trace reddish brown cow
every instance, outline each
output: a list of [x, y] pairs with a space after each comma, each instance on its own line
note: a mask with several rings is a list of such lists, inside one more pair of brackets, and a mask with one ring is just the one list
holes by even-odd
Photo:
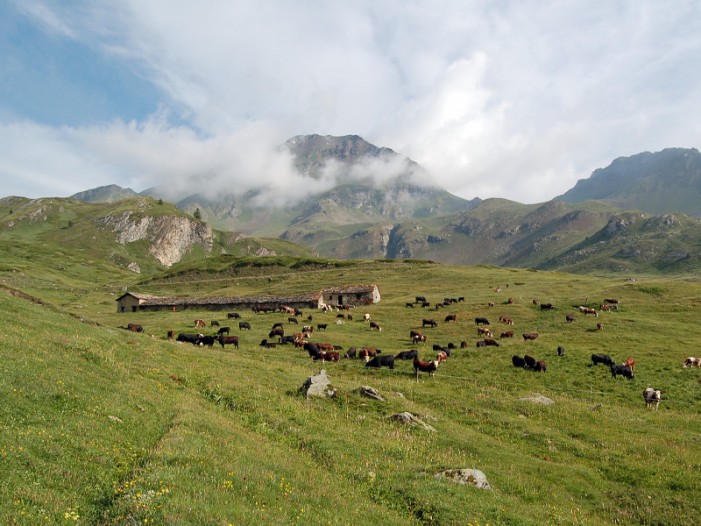
[[435, 373], [439, 364], [437, 360], [427, 361], [421, 360], [418, 358], [414, 358], [413, 363], [416, 375], [417, 381], [418, 382], [419, 371], [428, 373], [432, 377]]
[[531, 341], [537, 339], [539, 335], [537, 332], [531, 332], [527, 333], [523, 333], [522, 336], [525, 341]]

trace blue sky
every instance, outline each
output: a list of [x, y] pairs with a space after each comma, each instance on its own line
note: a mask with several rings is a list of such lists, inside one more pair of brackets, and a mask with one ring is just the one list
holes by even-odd
[[[426, 167], [436, 184], [464, 198], [502, 197], [528, 203], [548, 201], [615, 158], [670, 147], [701, 146], [701, 1], [627, 1], [467, 0], [239, 1], [109, 0], [0, 0], [0, 195], [63, 196], [112, 183], [138, 190], [163, 185], [176, 195], [195, 191], [237, 192], [264, 184], [289, 201], [309, 191], [309, 184], [291, 170], [291, 161], [275, 147], [296, 134], [359, 135], [375, 145], [389, 147]], [[373, 165], [367, 169], [380, 180], [398, 167]], [[317, 190], [334, 186], [336, 174], [331, 166]]]

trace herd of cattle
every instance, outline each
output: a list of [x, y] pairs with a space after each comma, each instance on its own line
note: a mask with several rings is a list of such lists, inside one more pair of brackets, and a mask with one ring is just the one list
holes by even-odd
[[[314, 315], [309, 315], [304, 321], [301, 329], [287, 335], [282, 321], [274, 323], [267, 337], [260, 342], [260, 347], [269, 348], [288, 344], [303, 349], [313, 361], [338, 362], [342, 358], [363, 360], [366, 367], [375, 368], [385, 367], [394, 370], [396, 361], [411, 360], [418, 381], [420, 371], [433, 376], [441, 364], [446, 363], [457, 345], [450, 343], [445, 346], [434, 344], [433, 351], [437, 353], [434, 360], [422, 360], [417, 349], [402, 350], [395, 354], [383, 354], [381, 349], [365, 346], [358, 348], [352, 347], [342, 354], [343, 347], [315, 341], [313, 334], [327, 331], [328, 323], [311, 324]], [[212, 347], [218, 343], [224, 349], [228, 344], [239, 349], [239, 336], [231, 334], [231, 326], [222, 326], [218, 320], [210, 321], [213, 334], [203, 334], [207, 324], [203, 319], [196, 319], [193, 324], [197, 332], [183, 332], [175, 335], [175, 331], [168, 331], [168, 339], [200, 346]], [[591, 366], [602, 365], [608, 367], [613, 378], [620, 376], [632, 380], [635, 376], [635, 359], [629, 356], [625, 362], [619, 364], [607, 354], [591, 354]], [[478, 348], [493, 346], [500, 347], [499, 341], [494, 337], [489, 319], [484, 316], [476, 316], [474, 321], [479, 339], [474, 346]], [[543, 373], [547, 371], [547, 362], [527, 354], [523, 356], [513, 355], [511, 361], [513, 367]], [[297, 308], [282, 305], [253, 307], [254, 314], [277, 312], [288, 314], [287, 325], [298, 325], [302, 312]], [[409, 340], [414, 346], [428, 342], [428, 336], [422, 332], [426, 328], [435, 329], [440, 324], [434, 318], [422, 318], [421, 331], [413, 329], [409, 331]], [[662, 396], [660, 390], [649, 387], [642, 393], [647, 406], [657, 409]], [[227, 320], [238, 320], [238, 331], [251, 331], [251, 322], [242, 320], [240, 313], [228, 313]], [[619, 303], [616, 299], [609, 298], [599, 305], [600, 311], [617, 311]], [[382, 331], [380, 324], [372, 319], [369, 313], [365, 313], [360, 321], [367, 323], [371, 330]], [[407, 307], [420, 306], [425, 309], [432, 304], [423, 296], [416, 296], [415, 302], [406, 302]], [[436, 309], [464, 301], [464, 297], [448, 298], [434, 304]], [[684, 363], [685, 368], [693, 367], [701, 368], [701, 359], [689, 356]], [[591, 315], [598, 318], [599, 314], [594, 308], [582, 306], [577, 310], [585, 316]], [[531, 331], [521, 333], [524, 343], [536, 340], [540, 334]], [[353, 318], [352, 314], [339, 314], [335, 322], [340, 325]], [[131, 323], [123, 328], [134, 332], [145, 332], [141, 325]], [[554, 304], [534, 302], [543, 312], [555, 309]], [[445, 316], [442, 323], [457, 323], [458, 315], [454, 313]], [[510, 327], [514, 325], [513, 319], [501, 315], [498, 322]], [[514, 337], [514, 330], [499, 331], [501, 339]], [[565, 323], [572, 323], [576, 320], [574, 314], [566, 314]], [[564, 348], [560, 346], [556, 349], [558, 356], [564, 356]], [[463, 340], [459, 347], [464, 349], [469, 345]], [[597, 323], [597, 330], [603, 330], [603, 323]], [[514, 304], [513, 299], [509, 297], [508, 304]]]

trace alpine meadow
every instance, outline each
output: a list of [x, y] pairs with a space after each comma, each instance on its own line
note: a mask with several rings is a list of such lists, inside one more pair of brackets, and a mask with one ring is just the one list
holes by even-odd
[[[701, 511], [700, 411], [701, 369], [683, 366], [687, 357], [699, 355], [701, 285], [694, 276], [599, 276], [485, 266], [450, 266], [423, 260], [331, 260], [302, 256], [212, 256], [184, 261], [164, 270], [135, 274], [102, 257], [94, 242], [88, 253], [51, 245], [63, 232], [57, 227], [47, 239], [37, 229], [49, 229], [51, 220], [32, 224], [33, 232], [4, 227], [0, 273], [2, 432], [0, 436], [0, 523], [12, 525], [59, 524], [228, 524], [395, 525], [693, 524]], [[283, 312], [237, 312], [252, 328], [242, 332], [225, 311], [191, 308], [117, 313], [115, 300], [127, 290], [150, 295], [187, 298], [302, 294], [359, 282], [376, 284], [382, 297], [378, 303], [341, 311], [303, 310], [296, 327]], [[415, 348], [423, 360], [436, 359], [435, 343], [452, 351], [433, 376], [415, 372], [411, 361], [396, 360], [393, 369], [365, 367], [363, 360], [313, 361], [305, 349], [291, 345], [260, 346], [278, 321], [290, 335], [304, 324], [328, 326], [311, 334], [309, 341], [332, 343], [343, 355], [352, 347], [381, 349], [382, 357]], [[199, 346], [167, 339], [168, 332], [215, 334], [223, 325], [240, 338], [240, 346]], [[631, 355], [636, 362], [634, 379], [612, 376], [608, 366], [592, 364], [591, 355], [608, 354], [619, 364]], [[299, 391], [307, 378], [325, 370], [334, 396], [307, 397]], [[475, 468], [488, 478], [489, 490], [459, 483], [437, 474]], [[512, 366], [512, 356], [526, 354], [548, 363], [545, 373]], [[498, 345], [481, 347], [475, 317], [487, 317]], [[659, 409], [647, 407], [641, 393], [649, 386], [662, 391]], [[425, 426], [410, 426], [391, 417], [409, 412]], [[411, 330], [423, 332], [428, 341], [415, 344], [409, 338]], [[605, 299], [617, 299], [617, 310], [600, 311]], [[381, 399], [363, 397], [360, 387], [374, 388]], [[596, 309], [597, 317], [581, 314], [579, 306]], [[143, 333], [123, 330], [130, 323], [142, 325]], [[538, 332], [538, 339], [525, 341], [522, 332]], [[372, 331], [364, 315], [382, 326]], [[206, 328], [194, 328], [197, 319], [206, 321]], [[415, 303], [423, 295], [430, 305]], [[499, 337], [511, 329], [516, 337]]]

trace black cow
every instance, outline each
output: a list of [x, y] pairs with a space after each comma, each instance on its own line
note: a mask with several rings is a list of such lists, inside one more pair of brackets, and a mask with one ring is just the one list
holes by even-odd
[[283, 344], [294, 344], [295, 340], [295, 336], [293, 335], [287, 335], [280, 338], [280, 343]]
[[229, 334], [230, 332], [230, 327], [226, 326], [222, 327], [221, 326], [217, 332], [218, 335]]
[[235, 312], [231, 312], [227, 314], [227, 318], [230, 319], [240, 319], [240, 314]]
[[309, 356], [313, 359], [319, 359], [321, 355], [321, 351], [319, 347], [315, 344], [310, 342], [306, 342], [303, 348], [308, 352]]
[[552, 303], [541, 303], [540, 305], [540, 309], [543, 310], [550, 310], [554, 309], [554, 307]]
[[348, 349], [348, 351], [344, 354], [345, 358], [349, 359], [356, 358], [357, 353], [357, 349], [354, 347], [352, 347]]
[[575, 321], [575, 316], [573, 315], [568, 315], [570, 314], [566, 315], [566, 322], [571, 323]]
[[266, 339], [263, 339], [260, 344], [260, 346], [267, 348], [274, 348], [276, 347], [276, 343], [274, 342], [270, 342]]
[[181, 333], [177, 335], [176, 341], [181, 342], [185, 342], [189, 343], [196, 344], [199, 338], [203, 336], [202, 334], [185, 333]]
[[431, 327], [437, 327], [438, 325], [437, 321], [436, 321], [432, 319], [423, 319], [422, 322], [422, 327], [430, 326]]
[[212, 347], [217, 340], [216, 340], [214, 336], [210, 336], [200, 335], [195, 343], [196, 345], [203, 346]]
[[418, 351], [416, 350], [404, 350], [406, 351], [401, 351], [395, 355], [395, 359], [402, 360], [413, 360], [413, 359], [418, 357]]
[[239, 329], [242, 330], [251, 330], [251, 326], [249, 322], [239, 322]]
[[416, 296], [415, 299], [415, 303], [423, 303], [427, 302], [427, 301], [426, 297], [422, 296]]
[[226, 336], [220, 335], [218, 339], [218, 341], [221, 345], [223, 349], [227, 344], [233, 345], [237, 350], [239, 347], [239, 340], [238, 336]]
[[[324, 332], [327, 328], [328, 324], [326, 323], [318, 323], [317, 326], [317, 330], [319, 331], [324, 330]], [[343, 317], [343, 315], [340, 316]]]
[[564, 356], [565, 354], [565, 348], [561, 346], [558, 346], [557, 349], [557, 355], [560, 356]]
[[600, 354], [592, 354], [591, 359], [593, 365], [602, 364], [609, 366], [615, 365], [615, 361], [608, 355]]
[[395, 357], [392, 355], [377, 355], [365, 364], [365, 367], [373, 367], [378, 368], [383, 366], [388, 367], [391, 369], [394, 369], [394, 361]]
[[220, 326], [220, 324], [217, 320], [213, 320], [210, 322], [210, 326]]
[[483, 317], [476, 317], [475, 320], [476, 325], [490, 325], [489, 321], [487, 318]]
[[621, 375], [630, 380], [634, 379], [634, 373], [631, 367], [624, 365], [616, 364], [612, 364], [610, 367], [613, 379], [618, 375]]
[[523, 358], [526, 364], [526, 368], [535, 369], [537, 363], [536, 359], [529, 355], [525, 355]]
[[512, 363], [514, 367], [522, 368], [526, 368], [526, 363], [524, 359], [518, 355], [514, 355], [513, 357], [512, 355]]

